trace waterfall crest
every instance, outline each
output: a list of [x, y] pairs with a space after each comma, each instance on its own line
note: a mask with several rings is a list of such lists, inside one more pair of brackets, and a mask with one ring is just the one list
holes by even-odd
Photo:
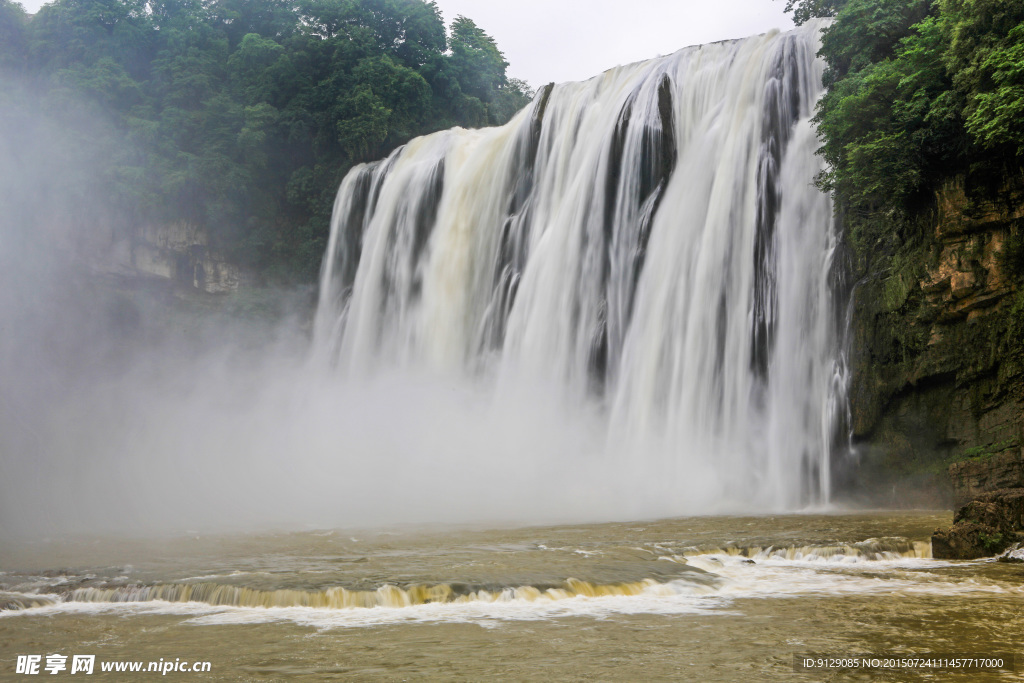
[[413, 367], [481, 381], [496, 396], [531, 386], [554, 390], [563, 404], [585, 406], [603, 415], [605, 451], [594, 459], [648, 471], [653, 489], [678, 500], [680, 512], [723, 499], [755, 509], [787, 509], [829, 501], [833, 438], [843, 412], [845, 375], [831, 274], [838, 241], [829, 199], [812, 185], [821, 168], [810, 118], [820, 93], [823, 65], [816, 56], [821, 23], [811, 22], [797, 30], [683, 49], [673, 55], [613, 69], [585, 82], [547, 86], [507, 126], [481, 130], [452, 129], [413, 140], [384, 160], [352, 169], [339, 187], [323, 269], [314, 336], [315, 357], [345, 375], [372, 373], [383, 367]]

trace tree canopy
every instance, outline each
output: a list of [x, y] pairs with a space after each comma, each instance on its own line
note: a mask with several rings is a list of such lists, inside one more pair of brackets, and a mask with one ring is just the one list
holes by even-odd
[[969, 185], [992, 190], [1024, 164], [1024, 23], [1024, 4], [1018, 0], [789, 0], [787, 7], [801, 23], [814, 16], [835, 16], [823, 33], [821, 54], [828, 64], [825, 79], [828, 91], [819, 104], [816, 120], [828, 169], [820, 181], [823, 187], [835, 192], [839, 208], [845, 215], [854, 240], [863, 246], [907, 236], [892, 233], [890, 225], [910, 225], [907, 219], [931, 204], [939, 184], [954, 176], [965, 176]]
[[129, 230], [146, 223], [186, 220], [207, 228], [218, 247], [271, 279], [313, 279], [324, 247], [332, 196], [341, 178], [353, 164], [380, 157], [414, 136], [457, 125], [471, 127], [504, 123], [533, 96], [528, 85], [506, 76], [507, 64], [492, 38], [465, 16], [456, 18], [449, 36], [436, 3], [419, 0], [55, 0], [30, 17], [17, 2], [0, 0], [0, 77], [4, 82], [3, 104], [49, 115], [64, 132], [60, 146], [81, 149], [93, 168], [69, 193], [103, 193], [109, 219]]

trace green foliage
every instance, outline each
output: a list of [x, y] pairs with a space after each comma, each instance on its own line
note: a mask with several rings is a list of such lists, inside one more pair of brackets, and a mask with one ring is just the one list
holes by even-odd
[[533, 96], [526, 84], [506, 77], [507, 64], [491, 37], [464, 16], [454, 20], [450, 40], [436, 2], [419, 0], [54, 0], [29, 20], [18, 3], [0, 0], [0, 69], [16, 70], [20, 82], [32, 84], [25, 108], [50, 113], [67, 132], [68, 144], [89, 149], [78, 156], [95, 160], [92, 176], [70, 182], [68, 192], [86, 196], [104, 193], [107, 217], [129, 231], [150, 223], [188, 221], [207, 228], [215, 245], [272, 279], [310, 280], [316, 275], [325, 241], [333, 194], [343, 174], [355, 163], [383, 156], [412, 137], [454, 125], [473, 126], [504, 123]]
[[1024, 288], [1020, 288], [1013, 297], [1007, 316], [1005, 330], [994, 330], [995, 333], [1002, 332], [1002, 339], [996, 339], [996, 348], [1001, 357], [1008, 372], [1020, 372], [1024, 363]]
[[813, 18], [822, 17], [834, 17], [844, 3], [844, 0], [787, 0], [784, 12], [792, 12], [794, 21], [798, 25], [802, 25]]
[[1001, 532], [997, 532], [991, 535], [981, 532], [978, 537], [984, 549], [990, 554], [997, 554], [1006, 548], [1007, 541]]
[[1015, 439], [1002, 442], [968, 448], [962, 454], [961, 458], [979, 461], [988, 459], [1001, 452], [1017, 445]]
[[[831, 169], [823, 178], [826, 187], [836, 191], [855, 215], [901, 212], [913, 207], [946, 171], [958, 148], [956, 133], [957, 111], [937, 48], [942, 42], [942, 37], [933, 18], [929, 17], [912, 27], [905, 27], [906, 34], [895, 43], [876, 41], [871, 46], [859, 45], [851, 55], [845, 53], [829, 65], [833, 74], [840, 74], [822, 101], [817, 118], [823, 140], [822, 152]], [[849, 7], [859, 8], [875, 0], [855, 0]]]
[[988, 150], [1005, 148], [1018, 155], [1024, 155], [1024, 128], [1021, 123], [1024, 112], [1024, 4], [1016, 0], [940, 0], [949, 45], [944, 58], [956, 86], [966, 97], [967, 130], [976, 142]]
[[249, 102], [271, 102], [278, 99], [279, 79], [282, 71], [287, 72], [289, 61], [285, 53], [285, 48], [270, 38], [266, 38], [254, 33], [247, 33], [227, 59], [227, 73], [235, 89], [242, 98]]
[[903, 306], [907, 299], [912, 287], [915, 283], [900, 274], [898, 274], [886, 279], [883, 286], [883, 305], [885, 310], [890, 311], [897, 311]]
[[27, 19], [24, 9], [21, 4], [10, 0], [0, 0], [0, 69], [7, 68], [16, 68], [22, 65], [27, 49], [27, 42], [26, 27]]
[[926, 16], [930, 0], [846, 0], [832, 25], [824, 31], [822, 38], [822, 51], [828, 63], [828, 71], [825, 77], [826, 84], [830, 84], [852, 72], [856, 72], [894, 56], [902, 40], [911, 34], [910, 28]]
[[463, 16], [458, 16], [452, 24], [452, 37], [450, 42], [452, 71], [456, 74], [463, 92], [482, 101], [488, 101], [492, 93], [499, 87], [505, 84], [505, 69], [507, 65], [493, 40], [488, 36], [471, 20]]
[[934, 193], [945, 179], [958, 175], [968, 176], [969, 184], [991, 186], [1005, 176], [1005, 169], [1019, 167], [1024, 157], [1024, 46], [1024, 4], [1016, 0], [842, 0], [833, 23], [823, 31], [821, 54], [827, 62], [826, 81], [829, 89], [820, 102], [816, 118], [828, 169], [818, 180], [823, 189], [834, 191], [838, 210], [845, 216], [852, 241], [861, 254], [878, 251], [879, 244], [899, 244], [914, 239], [914, 218], [932, 205]]
[[[931, 463], [926, 470], [930, 473], [937, 475], [945, 475], [953, 464], [967, 461], [982, 462], [1018, 445], [1018, 441], [1014, 439], [996, 443], [971, 447]], [[976, 520], [967, 520], [976, 522]]]
[[1010, 272], [1024, 273], [1024, 221], [1017, 221], [1016, 225], [1012, 225], [1006, 242], [998, 254], [998, 258], [1000, 266]]

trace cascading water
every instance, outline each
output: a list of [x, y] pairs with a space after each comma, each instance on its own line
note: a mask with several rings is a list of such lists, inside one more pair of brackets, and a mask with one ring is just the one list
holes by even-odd
[[667, 57], [613, 69], [591, 80], [544, 87], [531, 104], [504, 127], [480, 130], [453, 129], [413, 140], [382, 161], [354, 168], [341, 183], [323, 268], [314, 344], [318, 358], [350, 374], [395, 365], [463, 376], [492, 387], [495, 396], [553, 383], [566, 405], [596, 406], [607, 426], [604, 459], [647, 472], [653, 488], [678, 500], [678, 512], [698, 511], [711, 501], [728, 501], [749, 509], [786, 509], [829, 500], [833, 438], [846, 401], [831, 274], [837, 241], [829, 199], [812, 184], [821, 168], [810, 118], [821, 89], [822, 64], [816, 57], [821, 24], [812, 23], [792, 32], [688, 48]]

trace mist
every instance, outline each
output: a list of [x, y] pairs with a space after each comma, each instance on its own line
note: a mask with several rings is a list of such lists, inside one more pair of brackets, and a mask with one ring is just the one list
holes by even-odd
[[153, 294], [116, 288], [72, 259], [39, 251], [30, 277], [13, 278], [5, 267], [0, 442], [0, 524], [4, 536], [69, 534], [146, 534], [376, 526], [400, 523], [542, 523], [664, 516], [678, 510], [680, 501], [665, 481], [659, 489], [640, 460], [628, 469], [605, 448], [605, 420], [595, 405], [568, 409], [558, 388], [538, 386], [496, 398], [487, 379], [437, 375], [402, 367], [348, 378], [310, 362], [302, 315], [285, 316], [273, 324], [214, 316], [196, 323]]
[[[131, 248], [132, 226], [122, 225], [86, 144], [70, 139], [59, 117], [40, 115], [28, 85], [14, 83], [23, 98], [6, 100], [0, 113], [2, 225], [0, 263], [0, 531], [4, 537], [64, 534], [144, 534], [444, 522], [481, 523], [570, 521], [659, 515], [673, 510], [672, 493], [653, 497], [640, 467], [632, 475], [606, 453], [603, 420], [596, 406], [566, 407], [557, 387], [539, 385], [495, 399], [486, 377], [446, 376], [401, 368], [343, 376], [309, 359], [310, 292], [262, 291], [261, 315], [239, 313], [238, 295], [185, 294], [168, 283], [133, 272], [125, 256]], [[72, 106], [78, 128], [107, 125], [101, 116]], [[69, 178], [95, 178], [86, 193], [68, 197]]]
[[[4, 221], [3, 245], [0, 374], [0, 532], [5, 538], [44, 534], [144, 534], [444, 522], [541, 522], [651, 515], [668, 510], [639, 495], [603, 455], [601, 418], [585, 407], [573, 414], [545, 387], [497, 402], [483, 381], [398, 370], [346, 378], [308, 361], [308, 305], [292, 292], [275, 292], [277, 312], [270, 320], [225, 314], [215, 299], [213, 312], [183, 303], [166, 285], [127, 275], [78, 245], [92, 240], [69, 229], [62, 242], [43, 229], [35, 206], [8, 194], [4, 214], [28, 217], [25, 222]], [[47, 168], [82, 162], [53, 152], [54, 156], [21, 157], [14, 171], [48, 184]], [[101, 216], [102, 196], [88, 209]], [[4, 160], [5, 175], [12, 170], [9, 154]]]
[[143, 534], [291, 528], [357, 527], [399, 523], [502, 523], [576, 521], [657, 515], [673, 509], [663, 499], [655, 504], [640, 472], [621, 471], [604, 451], [602, 418], [590, 411], [568, 412], [553, 389], [496, 401], [483, 382], [398, 370], [348, 380], [310, 365], [297, 318], [257, 330], [232, 320], [207, 321], [200, 329], [155, 336], [163, 307], [130, 305], [99, 288], [74, 291], [70, 275], [51, 271], [50, 298], [34, 301], [30, 324], [5, 335], [0, 513], [4, 534]]
[[580, 417], [568, 424], [555, 406], [494, 406], [485, 392], [465, 382], [402, 372], [348, 383], [312, 376], [297, 350], [264, 351], [242, 364], [211, 347], [192, 358], [159, 355], [155, 349], [139, 353], [133, 365], [116, 373], [62, 386], [60, 391], [37, 395], [29, 417], [20, 421], [21, 438], [5, 441], [5, 455], [19, 448], [4, 464], [4, 520], [18, 531], [173, 531], [307, 526], [360, 526], [402, 522], [549, 521], [638, 512], [613, 503], [597, 485], [601, 481], [620, 481], [600, 470], [599, 427]]

